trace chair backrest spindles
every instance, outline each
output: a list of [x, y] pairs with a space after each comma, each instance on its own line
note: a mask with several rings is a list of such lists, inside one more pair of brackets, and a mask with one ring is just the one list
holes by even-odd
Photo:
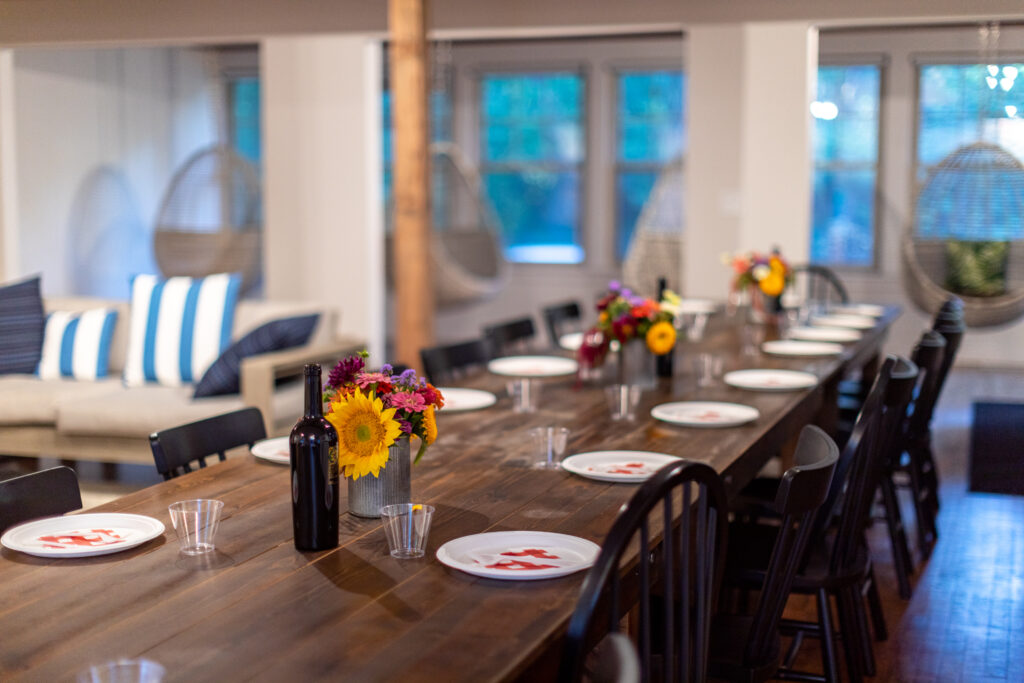
[[250, 447], [257, 441], [267, 437], [262, 414], [258, 408], [250, 407], [153, 433], [149, 438], [154, 461], [158, 472], [167, 480], [192, 471], [192, 463], [196, 463], [199, 468], [206, 468], [206, 457], [217, 456], [219, 461], [225, 460], [227, 451], [245, 445]]
[[490, 358], [491, 354], [486, 341], [482, 339], [476, 339], [467, 341], [421, 349], [420, 354], [424, 372], [429, 381], [436, 384], [453, 380], [472, 369], [485, 366]]
[[557, 347], [561, 336], [571, 331], [582, 331], [568, 328], [570, 325], [578, 327], [581, 320], [581, 307], [577, 301], [569, 301], [563, 303], [551, 305], [543, 308], [542, 314], [552, 346]]

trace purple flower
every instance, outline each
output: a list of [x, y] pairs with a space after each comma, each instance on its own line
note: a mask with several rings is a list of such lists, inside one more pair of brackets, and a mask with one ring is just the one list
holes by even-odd
[[393, 372], [393, 366], [390, 364], [384, 364], [380, 371], [382, 374], [390, 376]]
[[620, 294], [623, 297], [628, 299], [629, 298], [633, 296], [633, 293], [631, 289], [627, 288], [622, 288]]
[[629, 299], [630, 306], [640, 306], [644, 304], [646, 300], [643, 296], [634, 296]]
[[364, 368], [364, 359], [358, 355], [354, 355], [343, 359], [333, 368], [329, 374], [327, 382], [327, 386], [337, 389], [352, 382], [357, 374]]
[[416, 374], [415, 370], [410, 368], [404, 371], [399, 375], [398, 382], [402, 384], [412, 384], [416, 382]]
[[399, 425], [402, 432], [407, 434], [411, 434], [413, 429], [411, 422], [403, 419], [398, 419]]
[[612, 291], [619, 291], [622, 286], [620, 282], [616, 280], [612, 280], [609, 284], [609, 289]]

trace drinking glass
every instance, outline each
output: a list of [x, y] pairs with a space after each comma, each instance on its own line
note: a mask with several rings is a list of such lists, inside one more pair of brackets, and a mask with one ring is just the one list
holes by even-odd
[[696, 355], [693, 360], [697, 386], [700, 387], [707, 387], [712, 386], [717, 378], [721, 376], [723, 364], [722, 358], [715, 354], [704, 352]]
[[550, 426], [532, 428], [529, 432], [535, 451], [540, 459], [536, 461], [533, 466], [538, 469], [560, 469], [560, 460], [565, 451], [570, 430], [564, 427]]
[[524, 377], [507, 382], [507, 390], [513, 402], [513, 411], [517, 413], [531, 413], [536, 412], [539, 403], [540, 383]]
[[391, 556], [400, 559], [412, 559], [424, 556], [426, 543], [434, 510], [433, 506], [421, 504], [404, 503], [384, 506], [380, 509]]
[[77, 676], [78, 683], [161, 683], [166, 675], [165, 667], [154, 661], [141, 658], [139, 659], [122, 659], [92, 666], [79, 672]]
[[198, 555], [215, 551], [214, 541], [224, 504], [223, 501], [210, 499], [193, 499], [173, 503], [168, 507], [172, 525], [176, 532], [181, 552], [187, 555]]
[[636, 419], [636, 410], [643, 390], [639, 385], [619, 384], [614, 384], [605, 388], [611, 419], [615, 421], [625, 420], [632, 421]]

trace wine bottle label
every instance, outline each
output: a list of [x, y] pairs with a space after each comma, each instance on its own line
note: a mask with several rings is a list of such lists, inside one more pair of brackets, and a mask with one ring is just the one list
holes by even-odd
[[335, 444], [328, 449], [328, 462], [327, 473], [328, 483], [333, 485], [338, 481], [339, 473], [339, 453], [338, 446]]

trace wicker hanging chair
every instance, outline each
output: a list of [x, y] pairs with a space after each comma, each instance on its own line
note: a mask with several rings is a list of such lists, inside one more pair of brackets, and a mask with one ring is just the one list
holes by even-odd
[[254, 165], [226, 145], [215, 145], [200, 150], [193, 154], [174, 175], [163, 198], [154, 233], [154, 252], [158, 266], [165, 277], [178, 276], [201, 277], [212, 273], [237, 272], [242, 274], [242, 292], [251, 289], [260, 281], [262, 224], [259, 175]]
[[[435, 142], [430, 145], [434, 206], [430, 256], [433, 272], [436, 306], [445, 308], [477, 302], [495, 297], [505, 286], [507, 281], [507, 266], [500, 237], [500, 223], [482, 190], [480, 175], [456, 145], [448, 142]], [[387, 244], [389, 281], [393, 270], [392, 238], [389, 234]]]
[[678, 290], [681, 286], [683, 250], [683, 164], [680, 158], [663, 167], [639, 215], [623, 264], [623, 281], [627, 283], [636, 291], [651, 295], [658, 294], [658, 278], [667, 278], [669, 287]]
[[[976, 327], [996, 326], [1013, 322], [1024, 315], [1024, 192], [1024, 166], [1008, 151], [991, 143], [978, 142], [958, 148], [931, 171], [919, 194], [915, 207], [917, 220], [904, 234], [902, 244], [903, 276], [908, 295], [925, 312], [932, 314], [951, 296], [958, 296], [964, 301], [964, 317], [967, 324]], [[947, 243], [948, 239], [1009, 242], [1005, 274], [1006, 290], [1004, 294], [987, 297], [968, 296], [946, 289], [947, 271]]]

